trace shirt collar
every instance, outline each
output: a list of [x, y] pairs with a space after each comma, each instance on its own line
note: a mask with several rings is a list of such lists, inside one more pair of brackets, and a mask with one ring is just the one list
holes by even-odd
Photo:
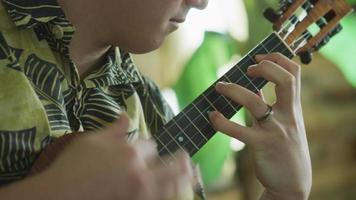
[[105, 64], [99, 69], [95, 71], [88, 76], [84, 79], [84, 83], [86, 88], [100, 87], [105, 86], [122, 85], [126, 85], [134, 83], [142, 82], [143, 80], [140, 73], [138, 69], [134, 64], [131, 58], [130, 54], [122, 50], [117, 47], [112, 47], [107, 53], [106, 60]]

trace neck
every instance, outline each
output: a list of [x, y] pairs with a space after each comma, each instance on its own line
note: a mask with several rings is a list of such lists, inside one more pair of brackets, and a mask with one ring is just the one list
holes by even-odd
[[88, 75], [92, 71], [99, 68], [103, 65], [104, 56], [110, 47], [109, 45], [105, 45], [100, 38], [101, 38], [97, 31], [98, 27], [92, 25], [94, 21], [88, 18], [86, 13], [91, 13], [90, 7], [87, 7], [85, 2], [77, 1], [58, 0], [58, 4], [60, 5], [66, 16], [75, 27], [76, 31], [74, 36], [69, 47], [69, 53], [78, 70], [80, 77], [83, 78]]
[[110, 46], [99, 45], [95, 45], [94, 38], [87, 37], [85, 33], [81, 35], [82, 30], [81, 32], [78, 28], [69, 47], [70, 56], [76, 65], [78, 71], [81, 78], [85, 77], [94, 70], [100, 68], [104, 63], [104, 56], [108, 50], [109, 50]]

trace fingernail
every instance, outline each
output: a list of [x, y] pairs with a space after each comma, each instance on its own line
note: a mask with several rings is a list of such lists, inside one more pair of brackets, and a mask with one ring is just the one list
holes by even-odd
[[224, 89], [222, 88], [228, 84], [229, 83], [221, 81], [217, 83], [215, 87], [217, 91], [220, 91], [222, 89]]
[[212, 114], [212, 111], [207, 111], [207, 113], [209, 117], [210, 118]]
[[252, 69], [257, 67], [259, 65], [255, 64], [250, 66], [249, 65], [248, 69]]
[[256, 64], [254, 65], [252, 65], [247, 68], [247, 72], [251, 72], [250, 71], [255, 69], [258, 65]]
[[193, 178], [192, 183], [194, 187], [195, 192], [196, 191], [199, 191], [201, 188], [201, 186], [203, 182], [202, 178], [201, 171], [199, 164], [194, 164], [193, 167]]
[[217, 112], [218, 111], [207, 111], [209, 118], [212, 118]]
[[229, 83], [224, 81], [220, 81], [216, 84], [219, 85], [227, 85]]

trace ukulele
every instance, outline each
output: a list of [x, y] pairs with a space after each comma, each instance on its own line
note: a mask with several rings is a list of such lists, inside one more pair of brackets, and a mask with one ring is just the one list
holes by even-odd
[[[160, 156], [167, 155], [174, 158], [174, 152], [180, 149], [185, 151], [192, 156], [202, 148], [216, 132], [209, 121], [208, 114], [209, 111], [217, 110], [229, 119], [240, 110], [242, 106], [219, 94], [215, 90], [215, 83], [222, 81], [238, 84], [257, 94], [265, 85], [269, 82], [262, 78], [252, 78], [247, 75], [247, 68], [256, 63], [254, 57], [258, 54], [266, 54], [278, 52], [290, 58], [300, 56], [302, 63], [307, 64], [312, 61], [312, 53], [318, 50], [326, 44], [335, 35], [343, 29], [338, 22], [353, 9], [343, 0], [282, 0], [281, 5], [278, 11], [269, 8], [264, 12], [264, 16], [272, 23], [274, 32], [267, 37], [238, 62], [238, 63], [199, 96], [181, 112], [161, 128], [153, 137], [156, 141], [158, 146], [158, 151]], [[31, 170], [30, 175], [44, 170], [56, 157], [65, 147], [71, 141], [81, 137], [81, 133], [73, 133], [54, 140], [54, 141], [43, 150], [35, 162]]]

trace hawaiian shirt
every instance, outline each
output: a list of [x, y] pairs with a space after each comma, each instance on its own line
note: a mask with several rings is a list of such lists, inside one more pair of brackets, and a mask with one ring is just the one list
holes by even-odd
[[171, 110], [162, 97], [158, 87], [150, 80], [141, 74], [132, 61], [129, 53], [117, 47], [113, 47], [107, 52], [105, 64], [99, 69], [94, 71], [81, 81], [75, 65], [69, 55], [69, 45], [75, 31], [74, 27], [66, 18], [56, 0], [1, 0], [0, 5], [0, 186], [23, 178], [28, 172], [39, 153], [54, 139], [73, 132], [83, 132], [97, 130], [110, 124], [117, 119], [122, 112], [126, 112], [130, 119], [130, 125], [127, 136], [128, 141], [132, 142], [139, 137], [148, 138], [152, 134], [156, 133], [160, 127], [173, 117]]

